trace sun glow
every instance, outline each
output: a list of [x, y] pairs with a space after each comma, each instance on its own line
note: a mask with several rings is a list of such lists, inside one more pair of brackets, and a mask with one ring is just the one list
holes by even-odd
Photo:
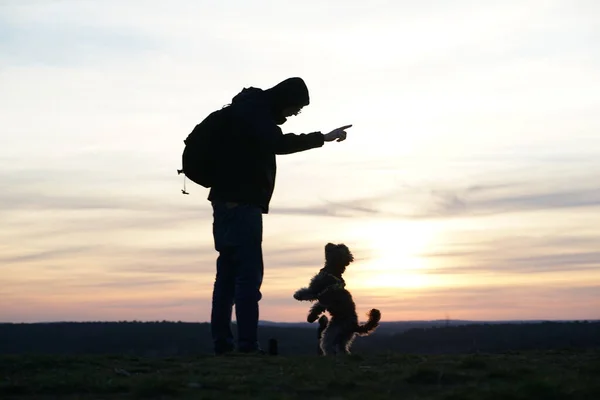
[[431, 277], [425, 272], [427, 268], [426, 260], [420, 256], [433, 241], [434, 237], [434, 231], [428, 224], [400, 221], [378, 221], [361, 227], [358, 233], [363, 241], [368, 242], [369, 250], [373, 253], [366, 259], [358, 259], [360, 266], [356, 271], [361, 286], [371, 288], [421, 288], [430, 286]]

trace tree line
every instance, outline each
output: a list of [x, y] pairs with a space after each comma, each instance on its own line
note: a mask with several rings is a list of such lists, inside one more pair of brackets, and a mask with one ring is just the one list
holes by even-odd
[[[140, 356], [185, 356], [212, 353], [210, 325], [206, 323], [121, 321], [117, 322], [75, 322], [0, 324], [0, 354], [120, 354]], [[490, 353], [532, 350], [600, 348], [600, 321], [576, 321], [568, 322], [512, 323], [485, 323], [456, 326], [451, 325], [408, 329], [402, 333], [389, 334], [377, 332], [370, 336], [357, 338], [352, 349], [354, 353], [360, 354], [393, 352], [398, 353], [425, 354], [486, 352]], [[263, 348], [267, 350], [269, 339], [277, 339], [280, 355], [316, 354], [317, 328], [262, 326], [259, 331]]]

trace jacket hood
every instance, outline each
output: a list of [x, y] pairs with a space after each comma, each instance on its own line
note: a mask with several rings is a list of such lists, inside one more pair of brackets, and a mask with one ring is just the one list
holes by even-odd
[[282, 109], [289, 107], [303, 107], [309, 105], [310, 101], [308, 89], [303, 79], [296, 77], [292, 77], [283, 81], [271, 88], [265, 91], [270, 95], [272, 104]]
[[298, 77], [293, 77], [285, 80], [264, 92], [269, 96], [272, 114], [276, 123], [280, 125], [286, 122], [286, 116], [283, 112], [286, 108], [293, 107], [297, 107], [301, 108], [309, 104], [310, 102], [308, 89], [304, 81]]
[[283, 81], [271, 88], [264, 90], [253, 87], [245, 88], [232, 98], [232, 104], [247, 102], [251, 103], [264, 101], [267, 103], [274, 121], [279, 125], [287, 121], [283, 112], [286, 108], [293, 107], [304, 107], [310, 103], [308, 88], [303, 80], [297, 77], [293, 77]]

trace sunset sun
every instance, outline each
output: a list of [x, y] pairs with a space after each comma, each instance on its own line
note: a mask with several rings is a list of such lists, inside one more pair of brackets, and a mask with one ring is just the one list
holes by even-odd
[[425, 271], [427, 267], [426, 262], [420, 255], [425, 252], [427, 246], [433, 242], [433, 231], [425, 224], [420, 224], [409, 222], [391, 220], [393, 221], [377, 221], [361, 227], [359, 231], [360, 236], [368, 245], [369, 256], [359, 261], [361, 266], [359, 274], [361, 286], [371, 288], [420, 288], [429, 286], [429, 278]]

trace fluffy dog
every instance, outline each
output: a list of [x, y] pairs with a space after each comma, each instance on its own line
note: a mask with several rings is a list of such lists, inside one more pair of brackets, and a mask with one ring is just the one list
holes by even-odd
[[345, 282], [342, 276], [349, 264], [354, 261], [354, 257], [346, 245], [328, 243], [325, 247], [325, 266], [311, 280], [308, 287], [302, 288], [295, 292], [294, 298], [299, 301], [314, 301], [307, 318], [307, 322], [314, 323], [323, 312], [328, 311], [331, 316], [330, 322], [324, 315], [320, 320], [320, 324], [327, 325], [320, 335], [320, 347], [324, 355], [333, 355], [339, 353], [350, 354], [350, 348], [356, 336], [369, 336], [379, 325], [381, 314], [379, 310], [373, 308], [368, 314], [368, 321], [364, 324], [359, 324], [355, 304], [349, 291], [345, 289]]

